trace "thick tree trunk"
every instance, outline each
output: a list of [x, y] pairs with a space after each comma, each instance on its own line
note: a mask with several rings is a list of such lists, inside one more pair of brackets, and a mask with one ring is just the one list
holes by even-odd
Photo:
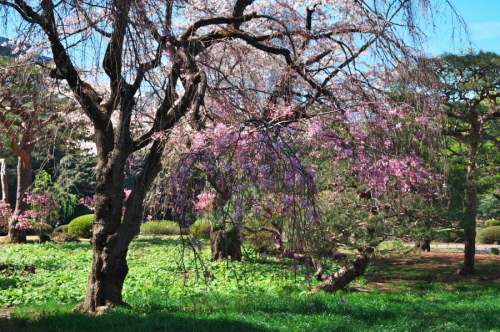
[[316, 287], [317, 290], [322, 290], [328, 292], [335, 292], [345, 287], [359, 276], [363, 275], [369, 263], [369, 256], [364, 253], [357, 255], [353, 262], [344, 267], [332, 274], [328, 275], [322, 275], [323, 271], [321, 265], [319, 265], [320, 270], [314, 275], [324, 283]]
[[110, 168], [103, 169], [98, 176], [95, 192], [99, 194], [96, 204], [96, 209], [92, 242], [94, 246], [93, 251], [93, 262], [91, 272], [88, 281], [86, 299], [73, 310], [94, 314], [105, 313], [108, 308], [119, 306], [129, 306], [122, 298], [123, 283], [128, 273], [127, 257], [128, 247], [135, 236], [139, 233], [143, 209], [143, 202], [148, 189], [161, 168], [161, 159], [164, 149], [164, 143], [155, 142], [151, 148], [148, 158], [141, 174], [138, 179], [134, 188], [127, 201], [123, 222], [121, 222], [123, 199], [124, 180], [123, 169], [125, 160], [116, 159]]
[[19, 243], [26, 243], [26, 233], [25, 229], [19, 228], [18, 225], [19, 216], [23, 214], [29, 207], [27, 203], [24, 201], [25, 195], [29, 190], [32, 185], [32, 168], [31, 149], [25, 149], [26, 154], [25, 158], [18, 157], [17, 174], [16, 206], [13, 215], [9, 221], [8, 234], [12, 242]]
[[94, 233], [98, 235], [93, 237], [94, 247], [94, 251], [92, 268], [88, 283], [87, 295], [85, 301], [79, 304], [75, 309], [83, 312], [96, 313], [103, 312], [108, 308], [127, 305], [123, 300], [122, 295], [122, 291], [125, 278], [128, 272], [128, 267], [126, 258], [127, 254], [127, 250], [120, 250], [121, 246], [114, 245], [112, 237], [109, 237], [107, 241], [100, 241], [97, 239], [106, 233], [104, 225], [95, 225]]
[[93, 242], [94, 246], [93, 253], [93, 262], [91, 271], [88, 282], [87, 294], [85, 300], [76, 307], [75, 310], [90, 313], [103, 313], [109, 308], [117, 306], [129, 306], [123, 301], [122, 294], [124, 281], [128, 273], [127, 256], [127, 250], [128, 244], [124, 243], [124, 239], [120, 239], [116, 234], [106, 235], [109, 233], [108, 226], [104, 224], [95, 224], [94, 229]]
[[236, 226], [230, 230], [216, 229], [212, 230], [210, 236], [210, 241], [212, 253], [212, 260], [223, 260], [231, 257], [232, 261], [241, 261], [242, 257], [241, 246], [241, 240], [239, 232]]

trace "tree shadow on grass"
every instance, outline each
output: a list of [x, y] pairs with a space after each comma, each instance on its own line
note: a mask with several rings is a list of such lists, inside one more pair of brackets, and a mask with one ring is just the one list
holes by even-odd
[[[52, 331], [77, 332], [82, 331], [130, 332], [143, 331], [174, 331], [178, 332], [187, 331], [268, 331], [270, 330], [249, 323], [235, 320], [220, 318], [208, 318], [206, 314], [201, 317], [191, 314], [149, 313], [142, 313], [123, 310], [114, 310], [106, 315], [96, 317], [79, 313], [65, 312], [42, 315], [38, 318], [30, 317], [24, 317], [0, 318], [1, 332], [22, 331], [39, 332]], [[8, 329], [6, 331], [2, 330], [4, 326]]]
[[430, 298], [423, 298], [417, 301], [410, 301], [407, 299], [388, 298], [384, 301], [374, 303], [368, 307], [364, 306], [360, 308], [354, 304], [352, 308], [342, 308], [345, 316], [350, 318], [355, 322], [363, 322], [367, 330], [384, 328], [388, 329], [412, 331], [495, 331], [500, 325], [500, 318], [497, 313], [491, 302], [487, 305], [482, 307], [472, 305], [472, 304], [464, 306], [459, 303], [461, 299], [456, 299], [456, 308], [453, 302], [445, 298], [439, 299], [439, 295], [436, 299]]

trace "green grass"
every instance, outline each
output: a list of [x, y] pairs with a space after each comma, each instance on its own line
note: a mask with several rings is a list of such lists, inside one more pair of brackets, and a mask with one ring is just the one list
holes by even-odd
[[[496, 284], [481, 286], [459, 283], [444, 288], [438, 281], [411, 284], [410, 290], [391, 292], [340, 292], [333, 294], [311, 292], [308, 287], [314, 284], [304, 272], [303, 266], [297, 272], [290, 263], [270, 257], [264, 257], [252, 252], [243, 263], [209, 262], [207, 247], [196, 258], [190, 249], [179, 245], [180, 240], [154, 238], [134, 241], [129, 252], [130, 272], [125, 283], [124, 298], [134, 309], [117, 308], [110, 311], [108, 315], [95, 317], [69, 311], [76, 303], [83, 299], [91, 258], [91, 246], [85, 243], [12, 245], [0, 248], [0, 262], [14, 265], [9, 276], [0, 274], [0, 307], [14, 306], [11, 320], [0, 318], [0, 332], [6, 325], [10, 331], [405, 331], [500, 331], [500, 286]], [[35, 275], [20, 271], [26, 264], [34, 264], [37, 269]], [[372, 266], [368, 275], [384, 271], [385, 267]], [[213, 277], [202, 277], [207, 270]]]

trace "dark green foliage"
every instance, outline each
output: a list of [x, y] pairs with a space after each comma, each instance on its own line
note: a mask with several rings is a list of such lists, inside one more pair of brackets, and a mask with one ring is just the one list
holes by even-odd
[[444, 229], [435, 233], [439, 234], [434, 238], [439, 241], [445, 242], [448, 243], [463, 243], [465, 235], [463, 230], [457, 229]]
[[498, 255], [500, 254], [500, 250], [497, 248], [490, 248], [490, 253], [493, 255]]
[[[487, 218], [500, 219], [500, 199], [497, 197], [500, 197], [500, 187], [498, 187], [485, 191], [488, 192], [480, 196], [478, 207], [478, 215], [482, 218]], [[500, 183], [500, 172], [495, 176], [483, 176], [481, 179], [481, 184], [487, 185], [491, 185], [493, 183]], [[490, 158], [489, 157], [488, 162], [498, 165], [498, 156], [496, 159]]]
[[77, 204], [78, 196], [73, 194], [69, 194], [67, 191], [52, 180], [52, 176], [47, 172], [43, 170], [36, 176], [35, 185], [33, 192], [38, 194], [49, 193], [51, 194], [51, 198], [55, 201], [61, 206], [60, 213], [61, 217], [68, 217], [72, 215]]
[[498, 200], [495, 196], [499, 176], [497, 167], [500, 156], [496, 142], [500, 134], [498, 126], [498, 117], [492, 115], [498, 110], [497, 101], [497, 92], [500, 87], [500, 55], [490, 52], [467, 50], [458, 55], [446, 53], [439, 58], [436, 70], [442, 81], [441, 91], [446, 102], [444, 108], [447, 120], [443, 133], [449, 138], [447, 142], [448, 158], [449, 216], [454, 220], [463, 220], [464, 204], [467, 200], [464, 194], [467, 182], [467, 170], [471, 162], [470, 157], [474, 158], [474, 177], [470, 179], [469, 187], [473, 186], [477, 188], [478, 202], [477, 215], [485, 219], [494, 218], [500, 212]]
[[80, 196], [90, 196], [94, 194], [95, 182], [95, 174], [96, 156], [85, 151], [81, 151], [76, 153], [67, 153], [60, 161], [59, 173], [57, 174], [56, 181], [64, 190]]
[[51, 241], [51, 237], [47, 234], [42, 234], [40, 235], [39, 236], [39, 241], [40, 243], [44, 243], [50, 241]]
[[147, 235], [180, 235], [180, 228], [177, 222], [166, 220], [161, 220], [157, 221], [149, 221], [141, 225], [141, 230], [142, 234]]
[[490, 244], [496, 243], [494, 242], [496, 241], [500, 241], [500, 226], [492, 226], [483, 229], [477, 233], [476, 241], [479, 243]]
[[69, 223], [68, 232], [68, 233], [77, 235], [83, 238], [91, 238], [93, 229], [94, 214], [91, 214], [82, 216], [79, 217], [74, 219]]

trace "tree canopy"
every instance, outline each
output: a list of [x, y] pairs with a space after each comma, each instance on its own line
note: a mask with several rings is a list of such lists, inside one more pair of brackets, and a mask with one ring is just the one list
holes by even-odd
[[[334, 0], [315, 2], [242, 0], [230, 1], [184, 1], [114, 0], [97, 4], [81, 1], [18, 1], [0, 0], [0, 8], [8, 15], [16, 14], [27, 32], [18, 47], [28, 44], [55, 59], [50, 75], [67, 83], [94, 128], [97, 151], [95, 222], [93, 239], [94, 259], [86, 300], [77, 308], [91, 313], [104, 306], [124, 305], [121, 292], [128, 270], [126, 259], [128, 245], [139, 231], [146, 194], [164, 164], [179, 161], [171, 183], [175, 199], [169, 202], [183, 214], [202, 188], [192, 191], [199, 168], [215, 194], [214, 203], [220, 211], [229, 205], [232, 216], [238, 220], [248, 206], [238, 200], [238, 192], [250, 191], [238, 180], [243, 178], [265, 195], [281, 194], [273, 204], [287, 205], [285, 210], [298, 218], [293, 224], [309, 227], [318, 223], [321, 214], [315, 203], [317, 191], [314, 166], [302, 161], [295, 146], [303, 146], [309, 136], [311, 144], [323, 144], [333, 152], [332, 159], [346, 161], [340, 184], [332, 180], [332, 187], [343, 188], [346, 176], [354, 176], [363, 183], [354, 184], [364, 194], [377, 199], [397, 187], [400, 199], [416, 194], [425, 180], [427, 169], [416, 151], [406, 150], [400, 144], [374, 132], [397, 131], [403, 126], [412, 126], [414, 108], [401, 104], [392, 104], [385, 94], [393, 76], [402, 76], [420, 54], [407, 43], [419, 40], [418, 19], [432, 11], [429, 0]], [[128, 199], [121, 223], [124, 196], [124, 168], [129, 158], [140, 158], [137, 179]], [[429, 123], [428, 109], [422, 108], [414, 128]], [[425, 132], [421, 131], [411, 139], [426, 141]], [[303, 153], [317, 153], [312, 149], [303, 149]], [[345, 187], [354, 188], [350, 182]]]
[[[494, 53], [469, 51], [461, 55], [446, 54], [436, 60], [436, 70], [442, 81], [441, 90], [443, 97], [444, 110], [448, 120], [443, 133], [453, 139], [454, 143], [448, 145], [448, 149], [456, 164], [452, 166], [457, 174], [462, 174], [462, 181], [457, 182], [463, 185], [463, 195], [458, 195], [462, 208], [461, 223], [464, 228], [466, 244], [464, 265], [458, 273], [465, 274], [474, 273], [475, 232], [478, 206], [479, 175], [490, 178], [498, 177], [498, 170], [492, 161], [498, 158], [498, 154], [500, 150], [500, 139], [498, 128], [500, 116], [500, 56]], [[494, 182], [490, 184], [490, 188], [482, 182], [482, 188], [493, 192], [497, 189]]]

